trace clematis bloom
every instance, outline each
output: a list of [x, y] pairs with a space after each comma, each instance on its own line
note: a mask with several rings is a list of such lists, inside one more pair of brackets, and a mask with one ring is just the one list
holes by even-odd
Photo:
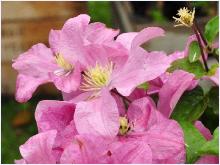
[[[185, 148], [182, 129], [181, 128], [176, 121], [167, 119], [159, 112], [157, 111], [153, 102], [150, 98], [146, 97], [134, 101], [130, 106], [125, 116], [121, 116], [117, 122], [118, 126], [118, 134], [114, 138], [110, 138], [106, 137], [105, 143], [100, 141], [99, 145], [100, 144], [106, 149], [100, 153], [103, 156], [97, 155], [109, 163], [184, 163], [185, 159]], [[92, 136], [98, 134], [91, 131], [91, 126], [87, 124], [81, 125], [77, 128], [78, 133], [83, 130], [84, 135], [87, 133]], [[76, 152], [72, 145], [71, 150], [78, 153], [82, 152], [79, 146]], [[91, 159], [89, 154], [87, 154], [87, 160]], [[66, 159], [65, 163], [70, 163], [73, 161], [69, 162]], [[70, 157], [64, 157], [67, 159], [73, 159]], [[79, 160], [84, 158], [80, 157], [79, 156]], [[91, 121], [88, 117], [88, 122]], [[93, 120], [97, 120], [94, 117]], [[96, 127], [100, 127], [98, 124]], [[84, 146], [84, 143], [81, 145]]]
[[90, 16], [83, 14], [78, 16], [70, 19], [66, 21], [66, 22], [61, 30], [51, 30], [49, 37], [49, 44], [52, 49], [48, 48], [43, 44], [36, 44], [30, 49], [26, 52], [20, 55], [17, 59], [13, 60], [13, 68], [17, 70], [19, 74], [17, 79], [16, 88], [16, 100], [20, 102], [25, 102], [29, 100], [36, 89], [39, 85], [50, 82], [53, 82], [58, 89], [64, 92], [69, 93], [73, 91], [77, 90], [80, 84], [82, 67], [86, 62], [86, 49], [83, 47], [93, 44], [100, 44], [108, 42], [112, 45], [111, 43], [114, 39], [114, 38], [119, 32], [116, 30], [106, 28], [103, 23], [93, 23], [89, 24]]
[[[104, 136], [110, 135], [115, 136], [117, 133], [117, 125], [113, 125], [110, 123], [115, 123], [119, 116], [119, 111], [117, 107], [116, 101], [112, 97], [110, 92], [116, 89], [121, 95], [125, 96], [129, 96], [134, 90], [137, 86], [146, 81], [154, 79], [164, 73], [171, 63], [169, 59], [164, 52], [148, 52], [139, 46], [146, 41], [155, 37], [159, 36], [163, 36], [164, 32], [162, 29], [155, 27], [150, 27], [143, 30], [132, 38], [130, 44], [125, 47], [128, 48], [129, 55], [127, 60], [124, 65], [118, 65], [118, 61], [114, 58], [117, 56], [112, 57], [111, 53], [105, 53], [102, 47], [98, 47], [94, 51], [94, 46], [91, 51], [93, 58], [84, 73], [83, 77], [83, 81], [81, 85], [80, 89], [85, 92], [70, 101], [77, 103], [76, 109], [76, 113], [74, 117], [76, 122], [76, 127], [82, 127], [82, 125], [90, 125], [89, 131], [96, 132], [101, 134]], [[102, 123], [108, 118], [108, 125]], [[85, 132], [81, 128], [80, 133]], [[94, 125], [98, 125], [101, 127], [94, 127]], [[123, 41], [122, 37], [119, 41]], [[116, 61], [111, 61], [112, 58]], [[104, 101], [108, 99], [108, 102]]]

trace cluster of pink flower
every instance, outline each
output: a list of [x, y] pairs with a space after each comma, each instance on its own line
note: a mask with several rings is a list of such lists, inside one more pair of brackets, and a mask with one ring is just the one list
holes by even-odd
[[[182, 70], [177, 70], [172, 73], [166, 72], [172, 62], [187, 55], [189, 43], [193, 42], [194, 36], [190, 37], [184, 51], [174, 53], [167, 56], [163, 51], [146, 51], [140, 45], [154, 38], [164, 36], [164, 31], [158, 27], [148, 27], [137, 33], [135, 32], [125, 33], [118, 35], [119, 31], [107, 28], [104, 24], [97, 22], [89, 24], [90, 16], [82, 14], [67, 21], [61, 30], [51, 30], [49, 37], [50, 49], [43, 44], [37, 44], [14, 60], [13, 66], [19, 73], [16, 88], [16, 100], [20, 102], [28, 101], [38, 86], [45, 83], [52, 82], [62, 92], [64, 101], [48, 100], [41, 101], [37, 106], [35, 116], [39, 133], [30, 138], [26, 143], [20, 146], [20, 152], [23, 158], [15, 163], [132, 163], [186, 163], [186, 153], [183, 130], [177, 122], [169, 118], [174, 108], [184, 91], [193, 89], [198, 83], [194, 75]], [[204, 127], [200, 121], [196, 121], [195, 126], [208, 140], [212, 138], [209, 130]], [[203, 156], [197, 162], [218, 161], [216, 156]], [[160, 96], [157, 105], [150, 96], [156, 93]], [[146, 82], [150, 85], [146, 91], [139, 87]], [[210, 77], [218, 85], [218, 78], [214, 77]]]

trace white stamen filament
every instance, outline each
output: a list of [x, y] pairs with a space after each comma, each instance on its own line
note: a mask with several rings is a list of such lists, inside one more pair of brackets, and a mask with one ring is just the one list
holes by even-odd
[[96, 63], [95, 67], [90, 68], [86, 71], [85, 71], [83, 76], [84, 80], [84, 81], [81, 86], [81, 90], [86, 91], [99, 91], [102, 87], [107, 86], [110, 80], [110, 78], [113, 68], [113, 63], [111, 62], [105, 66], [101, 66], [100, 64]]
[[62, 55], [58, 53], [55, 57], [55, 58], [57, 65], [61, 68], [56, 70], [54, 72], [55, 75], [60, 76], [67, 76], [72, 72], [73, 68], [73, 67]]

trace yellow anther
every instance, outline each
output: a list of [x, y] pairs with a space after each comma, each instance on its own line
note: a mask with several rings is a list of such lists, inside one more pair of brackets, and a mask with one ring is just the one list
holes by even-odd
[[60, 67], [66, 71], [69, 71], [73, 69], [73, 66], [65, 59], [64, 58], [61, 54], [58, 53], [55, 57], [57, 63], [59, 67]]
[[100, 64], [96, 63], [95, 67], [91, 68], [90, 68], [86, 71], [84, 73], [83, 77], [85, 82], [81, 84], [81, 89], [85, 91], [95, 91], [99, 90], [103, 87], [108, 85], [113, 68], [113, 64], [111, 61], [111, 63], [105, 66], [101, 66]]
[[184, 26], [191, 27], [193, 24], [195, 13], [195, 8], [193, 8], [193, 11], [188, 10], [188, 8], [184, 7], [185, 8], [180, 8], [178, 11], [177, 16], [178, 14], [179, 18], [173, 17], [177, 23], [180, 23], [173, 26], [176, 26], [174, 27], [180, 26]]
[[128, 120], [126, 117], [120, 117], [119, 120], [120, 126], [119, 131], [120, 135], [124, 135], [128, 132], [130, 128]]

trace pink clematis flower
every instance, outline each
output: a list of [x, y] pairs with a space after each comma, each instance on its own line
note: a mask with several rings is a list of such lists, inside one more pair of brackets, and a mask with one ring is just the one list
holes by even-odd
[[82, 67], [86, 62], [87, 55], [85, 54], [87, 53], [84, 47], [93, 44], [103, 44], [109, 42], [110, 45], [117, 48], [117, 45], [113, 44], [114, 37], [118, 34], [118, 31], [116, 30], [106, 28], [104, 24], [100, 23], [93, 23], [89, 24], [90, 16], [83, 14], [76, 17], [70, 19], [66, 21], [66, 22], [61, 30], [51, 30], [49, 37], [49, 42], [51, 49], [46, 47], [44, 44], [37, 44], [14, 60], [13, 68], [17, 70], [19, 74], [17, 79], [16, 88], [16, 100], [20, 102], [25, 102], [29, 100], [36, 89], [39, 85], [50, 82], [53, 82], [58, 89], [64, 92], [69, 93], [73, 91], [77, 90], [80, 84]]
[[[89, 129], [91, 128], [90, 122], [96, 123], [97, 118], [93, 118], [93, 121], [89, 119], [88, 123], [81, 123], [81, 127], [75, 127], [73, 117], [76, 113], [73, 104], [65, 101], [52, 101], [46, 100], [39, 103], [35, 115], [39, 132], [38, 134], [32, 137], [24, 144], [20, 146], [20, 151], [23, 159], [15, 161], [18, 163], [68, 163], [183, 163], [185, 159], [185, 154], [183, 138], [183, 133], [178, 124], [173, 120], [166, 119], [155, 109], [155, 105], [151, 99], [146, 97], [135, 101], [130, 105], [126, 116], [122, 117], [116, 121], [118, 135], [113, 138], [100, 136], [103, 133], [98, 131], [99, 135]], [[111, 127], [113, 123], [107, 122], [102, 126], [93, 124], [92, 127]], [[108, 102], [111, 98], [107, 98]], [[77, 134], [82, 131], [82, 134]]]
[[61, 155], [66, 147], [69, 146], [74, 138], [78, 133], [75, 127], [75, 123], [73, 119], [74, 114], [75, 110], [75, 106], [71, 103], [64, 101], [45, 100], [38, 103], [35, 114], [35, 118], [37, 123], [38, 131], [39, 133], [30, 138], [26, 143], [20, 146], [20, 151], [23, 159], [15, 161], [18, 163], [59, 163]]
[[[196, 162], [196, 164], [219, 164], [219, 157], [214, 155], [203, 155], [205, 156], [201, 156]], [[213, 137], [212, 136], [211, 132], [203, 125], [201, 121], [196, 121], [194, 124], [195, 126], [206, 139], [207, 141], [212, 140]]]
[[[86, 162], [83, 160], [89, 160], [93, 159], [92, 152], [90, 156], [91, 149], [93, 150], [96, 156], [94, 158], [99, 157], [103, 162], [108, 163], [185, 163], [185, 148], [184, 144], [183, 133], [180, 127], [176, 121], [167, 119], [156, 110], [153, 102], [150, 98], [146, 97], [134, 101], [129, 107], [128, 111], [126, 116], [120, 117], [118, 126], [118, 135], [114, 138], [104, 138], [103, 137], [104, 141], [100, 140], [98, 144], [94, 141], [88, 144], [81, 141], [81, 147], [73, 145], [66, 149], [63, 154], [61, 158], [65, 163], [74, 163], [73, 158], [77, 156], [76, 160]], [[82, 131], [92, 136], [97, 134], [91, 131], [91, 127], [87, 124], [83, 126], [81, 122], [81, 127], [77, 127], [78, 132]], [[99, 144], [104, 147], [97, 150]], [[100, 127], [98, 124], [96, 127]], [[88, 154], [82, 154], [87, 152]]]
[[[84, 128], [83, 126], [85, 125], [85, 129], [78, 129], [80, 134], [87, 132], [88, 130], [94, 133], [101, 134], [104, 136], [108, 136], [110, 135], [114, 137], [117, 133], [118, 124], [115, 124], [119, 117], [119, 111], [116, 103], [114, 99], [109, 92], [110, 91], [115, 88], [121, 95], [128, 96], [132, 93], [137, 86], [146, 81], [154, 79], [164, 73], [169, 66], [171, 62], [164, 52], [151, 52], [149, 53], [145, 51], [140, 46], [143, 42], [157, 36], [162, 36], [164, 32], [162, 29], [155, 27], [151, 27], [143, 30], [139, 33], [133, 38], [131, 43], [129, 52], [129, 56], [126, 62], [123, 66], [118, 65], [116, 60], [115, 62], [110, 60], [108, 54], [103, 54], [105, 53], [100, 47], [93, 55], [93, 59], [84, 74], [84, 80], [81, 86], [81, 90], [86, 92], [70, 101], [77, 103], [76, 112], [74, 118], [76, 122], [76, 127], [79, 128], [79, 127]], [[94, 49], [90, 52], [94, 53]], [[84, 101], [81, 100], [83, 97]]]

